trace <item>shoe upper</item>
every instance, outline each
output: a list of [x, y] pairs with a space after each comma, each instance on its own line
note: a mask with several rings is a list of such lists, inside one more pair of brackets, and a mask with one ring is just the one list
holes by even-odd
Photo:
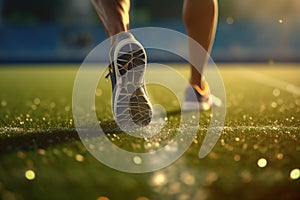
[[[207, 82], [204, 82], [203, 85], [204, 85], [204, 89], [202, 89], [197, 85], [192, 85], [187, 87], [185, 91], [185, 101], [188, 102], [196, 102], [194, 101], [201, 102], [206, 101], [210, 98], [211, 94]], [[196, 95], [196, 99], [195, 97]]]

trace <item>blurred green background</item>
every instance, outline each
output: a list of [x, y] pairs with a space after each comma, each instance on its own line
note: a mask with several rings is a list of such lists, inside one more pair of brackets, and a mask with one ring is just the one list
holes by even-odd
[[[90, 50], [106, 38], [105, 34], [91, 5], [90, 1], [74, 0], [46, 0], [42, 1], [34, 0], [0, 0], [0, 62], [39, 62], [43, 61], [50, 62], [67, 62], [82, 61]], [[264, 1], [254, 0], [220, 0], [219, 23], [214, 47], [212, 54], [215, 61], [287, 61], [291, 62], [300, 60], [300, 42], [299, 38], [300, 30], [300, 2], [296, 0], [268, 0]], [[184, 33], [185, 31], [181, 18], [183, 0], [153, 0], [149, 1], [141, 0], [131, 1], [131, 28], [150, 26], [170, 28]]]

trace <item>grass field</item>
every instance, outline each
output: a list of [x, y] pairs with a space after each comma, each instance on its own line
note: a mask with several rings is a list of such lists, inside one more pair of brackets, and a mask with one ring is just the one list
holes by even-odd
[[[1, 65], [0, 71], [0, 199], [65, 199], [118, 200], [122, 199], [135, 200], [159, 199], [184, 200], [221, 199], [300, 199], [300, 173], [300, 68], [299, 64], [218, 64], [225, 85], [227, 97], [227, 113], [224, 130], [218, 142], [211, 153], [203, 159], [198, 159], [198, 152], [205, 134], [206, 123], [183, 156], [170, 166], [155, 172], [140, 174], [132, 174], [117, 171], [102, 164], [93, 157], [82, 144], [75, 129], [72, 117], [72, 89], [79, 64], [57, 65]], [[96, 108], [102, 125], [108, 130], [107, 137], [123, 148], [133, 151], [143, 150], [145, 143], [141, 140], [134, 140], [125, 134], [115, 132], [110, 106], [110, 84], [103, 81], [100, 88], [96, 90]], [[155, 99], [164, 96], [162, 101], [168, 113], [169, 124], [177, 124], [179, 117], [177, 104], [171, 104], [173, 96], [157, 88], [149, 89]], [[184, 64], [170, 64], [187, 78], [189, 69]], [[204, 119], [209, 118], [209, 111], [200, 115]], [[157, 70], [148, 68], [149, 72]]]

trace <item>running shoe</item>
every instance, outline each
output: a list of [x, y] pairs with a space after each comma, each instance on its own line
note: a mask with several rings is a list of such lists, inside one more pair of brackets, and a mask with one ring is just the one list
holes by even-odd
[[203, 81], [203, 89], [202, 89], [197, 85], [193, 85], [187, 86], [186, 90], [185, 91], [185, 98], [182, 107], [182, 111], [186, 112], [190, 111], [194, 111], [203, 110], [205, 111], [210, 109], [213, 106], [221, 107], [222, 101], [218, 98], [212, 95], [210, 91], [208, 83], [205, 81]]
[[144, 77], [147, 61], [146, 53], [143, 47], [134, 37], [130, 32], [123, 32], [118, 34], [110, 52], [110, 59], [109, 72], [106, 78], [110, 76], [112, 87], [112, 108], [115, 119], [117, 123], [122, 130], [131, 130], [135, 128], [148, 125], [150, 123], [152, 116], [152, 108], [145, 88]]

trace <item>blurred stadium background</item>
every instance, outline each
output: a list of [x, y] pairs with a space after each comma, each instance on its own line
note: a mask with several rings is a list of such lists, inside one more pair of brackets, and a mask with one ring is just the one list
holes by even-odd
[[[0, 0], [0, 63], [15, 62], [81, 62], [89, 52], [93, 48], [107, 37], [100, 24], [97, 17], [91, 6], [90, 1], [76, 0], [42, 0]], [[300, 61], [300, 0], [267, 0], [263, 1], [257, 0], [220, 0], [220, 15], [218, 28], [212, 56], [215, 61], [239, 62], [243, 61], [258, 62], [295, 62]], [[170, 28], [181, 32], [185, 32], [181, 17], [181, 9], [183, 0], [137, 0], [132, 2], [131, 17], [131, 28], [138, 27], [153, 26]]]

